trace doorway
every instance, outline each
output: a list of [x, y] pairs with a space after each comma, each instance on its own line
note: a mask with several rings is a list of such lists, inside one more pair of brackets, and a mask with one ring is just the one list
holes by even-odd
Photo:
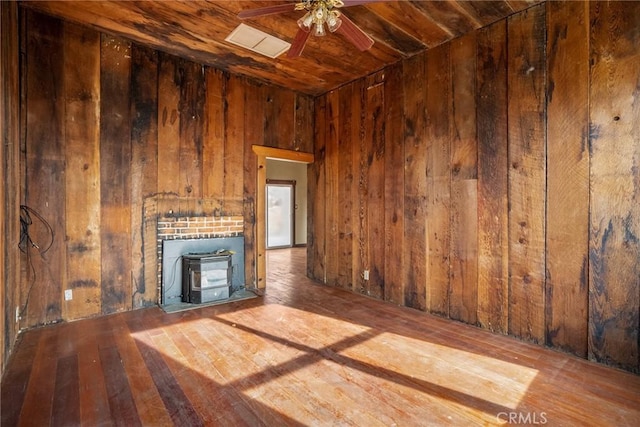
[[257, 156], [257, 183], [256, 214], [257, 222], [256, 226], [255, 243], [256, 283], [256, 288], [261, 289], [266, 287], [266, 197], [266, 191], [264, 191], [267, 180], [267, 159], [273, 159], [305, 164], [310, 164], [314, 162], [314, 155], [310, 153], [276, 148], [257, 145], [253, 145], [252, 149]]

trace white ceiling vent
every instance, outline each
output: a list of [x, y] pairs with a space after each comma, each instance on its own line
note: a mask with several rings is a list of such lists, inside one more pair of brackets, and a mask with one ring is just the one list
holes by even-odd
[[290, 48], [291, 44], [245, 24], [241, 23], [225, 40], [229, 42], [269, 57], [275, 58]]

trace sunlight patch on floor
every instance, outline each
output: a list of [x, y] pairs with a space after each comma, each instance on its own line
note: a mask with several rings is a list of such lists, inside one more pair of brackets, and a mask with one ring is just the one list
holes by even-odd
[[[438, 332], [409, 336], [404, 330], [384, 331], [327, 315], [276, 304], [231, 312], [203, 313], [207, 316], [133, 334], [137, 338], [179, 364], [187, 365], [194, 356], [189, 351], [203, 352], [200, 359], [205, 364], [199, 373], [220, 386], [235, 389], [275, 411], [287, 408], [287, 415], [296, 420], [314, 419], [319, 413], [323, 419], [356, 419], [369, 425], [392, 425], [410, 414], [421, 413], [426, 421], [430, 416], [425, 406], [436, 405], [444, 409], [432, 422], [469, 422], [486, 422], [498, 412], [518, 408], [538, 371], [513, 362], [472, 352], [461, 344], [447, 343], [447, 338]], [[374, 406], [385, 405], [390, 412], [384, 418], [369, 419], [366, 413], [353, 413], [354, 409], [362, 406], [361, 402], [351, 402], [350, 387], [375, 389], [379, 403], [369, 403]], [[171, 341], [171, 336], [181, 336], [193, 344], [189, 350]], [[384, 399], [387, 392], [391, 401], [399, 395], [404, 397], [390, 406]]]
[[393, 358], [384, 357], [389, 361], [383, 368], [414, 379], [439, 386], [499, 405], [513, 409], [518, 407], [539, 371], [518, 364], [445, 345], [392, 333], [384, 332], [370, 340], [345, 350], [341, 354], [366, 363], [376, 364], [378, 359], [383, 357], [383, 353], [396, 354]]

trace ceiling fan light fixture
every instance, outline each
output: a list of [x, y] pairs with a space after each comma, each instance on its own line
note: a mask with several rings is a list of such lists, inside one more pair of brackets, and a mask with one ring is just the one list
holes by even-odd
[[327, 35], [324, 27], [324, 23], [320, 22], [321, 23], [316, 23], [315, 26], [314, 35], [319, 37]]
[[313, 24], [313, 19], [312, 15], [308, 11], [302, 18], [298, 19], [297, 23], [299, 27], [300, 28], [306, 31], [310, 31]]
[[335, 11], [331, 11], [328, 18], [327, 19], [327, 26], [330, 32], [334, 32], [338, 30], [342, 24], [342, 20], [338, 17], [340, 16], [339, 12]]
[[311, 0], [297, 4], [297, 8], [307, 10], [307, 12], [298, 22], [299, 27], [308, 32], [313, 26], [313, 36], [326, 36], [325, 24], [329, 31], [333, 33], [340, 28], [342, 22], [340, 18], [340, 12], [334, 9], [340, 7], [344, 4], [341, 0]]
[[313, 10], [314, 20], [317, 22], [324, 22], [326, 19], [326, 14], [327, 16], [326, 10], [326, 6], [323, 5], [325, 4], [320, 4]]
[[[344, 7], [347, 0], [299, 0], [293, 6], [294, 11], [304, 11], [304, 16], [297, 20], [298, 30], [286, 55], [291, 58], [300, 56], [308, 39], [311, 34], [317, 37], [321, 37], [327, 35], [327, 30], [332, 33], [336, 32], [340, 34], [362, 51], [370, 49], [374, 42], [372, 38], [337, 9]], [[291, 3], [285, 3], [239, 12], [238, 17], [242, 19], [276, 14], [290, 11]], [[349, 6], [378, 0], [349, 0]]]

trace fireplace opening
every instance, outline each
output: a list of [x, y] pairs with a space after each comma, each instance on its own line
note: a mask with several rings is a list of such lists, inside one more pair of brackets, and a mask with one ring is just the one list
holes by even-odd
[[185, 306], [191, 306], [203, 304], [230, 301], [241, 299], [254, 294], [246, 289], [244, 269], [244, 238], [240, 236], [211, 238], [162, 240], [161, 268], [160, 307], [171, 310], [178, 310]]

